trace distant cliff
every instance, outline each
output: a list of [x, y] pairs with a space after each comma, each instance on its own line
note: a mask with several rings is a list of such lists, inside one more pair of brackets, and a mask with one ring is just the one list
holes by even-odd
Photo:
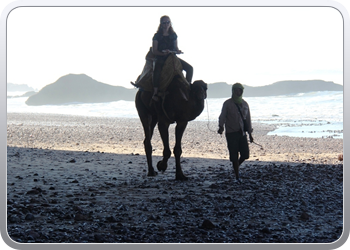
[[[309, 80], [305, 81], [282, 81], [274, 83], [270, 85], [255, 87], [248, 86], [244, 85], [244, 97], [255, 97], [270, 96], [287, 95], [291, 95], [301, 93], [313, 92], [322, 91], [343, 91], [343, 86], [339, 84], [335, 84], [334, 82], [330, 82], [319, 80]], [[215, 83], [209, 84], [208, 89], [208, 98], [222, 98], [231, 96], [231, 89], [232, 85], [222, 82]]]
[[7, 83], [7, 91], [10, 92], [18, 92], [22, 91], [23, 92], [34, 91], [34, 89], [25, 84], [19, 84]]
[[68, 74], [60, 78], [55, 82], [44, 87], [37, 93], [29, 97], [26, 102], [27, 105], [35, 106], [40, 105], [57, 105], [77, 102], [80, 103], [96, 103], [109, 102], [121, 100], [133, 101], [134, 100], [137, 89], [129, 89], [118, 86], [114, 86], [99, 82], [84, 74]]
[[29, 97], [37, 93], [38, 92], [33, 91], [30, 91], [26, 92], [24, 94], [20, 95], [13, 95], [15, 96], [8, 95], [7, 98], [14, 98], [25, 97]]
[[[97, 103], [117, 101], [121, 100], [134, 101], [137, 89], [130, 89], [118, 86], [114, 86], [99, 82], [84, 74], [68, 74], [60, 78], [55, 82], [46, 86], [36, 93], [31, 92], [29, 97], [26, 102], [27, 105], [35, 106], [40, 105], [58, 105], [72, 103]], [[276, 96], [281, 95], [290, 95], [300, 93], [323, 91], [343, 91], [343, 86], [332, 82], [328, 82], [320, 80], [310, 80], [308, 81], [281, 81], [270, 85], [258, 87], [253, 87], [244, 85], [244, 97]], [[208, 98], [229, 98], [231, 95], [231, 87], [233, 86], [223, 82], [213, 83], [208, 85]]]

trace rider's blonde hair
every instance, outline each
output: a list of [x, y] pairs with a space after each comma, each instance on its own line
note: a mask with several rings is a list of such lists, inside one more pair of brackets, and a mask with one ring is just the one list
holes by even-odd
[[158, 27], [157, 33], [161, 33], [162, 31], [162, 19], [167, 18], [169, 18], [170, 22], [169, 34], [170, 34], [174, 33], [173, 26], [172, 28], [172, 23], [170, 17], [166, 15], [162, 16], [160, 19], [160, 23]]

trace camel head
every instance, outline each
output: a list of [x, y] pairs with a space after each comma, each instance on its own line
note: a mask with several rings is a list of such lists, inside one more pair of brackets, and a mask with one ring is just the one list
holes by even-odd
[[206, 83], [205, 82], [201, 80], [198, 80], [194, 82], [193, 83], [191, 86], [191, 93], [194, 97], [196, 99], [200, 101], [201, 101], [207, 98], [207, 88], [208, 88]]

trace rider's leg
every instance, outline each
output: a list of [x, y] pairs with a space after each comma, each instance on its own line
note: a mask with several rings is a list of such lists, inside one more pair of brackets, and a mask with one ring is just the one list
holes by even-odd
[[191, 85], [193, 74], [193, 68], [190, 64], [183, 60], [179, 58], [180, 61], [182, 65], [184, 71], [186, 71], [186, 79]]
[[157, 101], [158, 99], [157, 95], [159, 86], [160, 78], [162, 67], [163, 66], [162, 63], [156, 60], [153, 63], [153, 73], [152, 82], [154, 90], [154, 92], [152, 98], [153, 100]]

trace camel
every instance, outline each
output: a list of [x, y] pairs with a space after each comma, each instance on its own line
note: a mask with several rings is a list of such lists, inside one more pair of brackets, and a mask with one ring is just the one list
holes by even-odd
[[157, 170], [163, 172], [167, 169], [168, 160], [171, 156], [171, 151], [169, 147], [169, 126], [176, 122], [175, 132], [176, 140], [174, 151], [176, 166], [176, 180], [186, 180], [189, 178], [184, 175], [180, 162], [180, 157], [182, 153], [181, 141], [188, 122], [193, 120], [200, 115], [204, 108], [204, 101], [207, 96], [207, 84], [201, 80], [197, 81], [190, 85], [190, 88], [185, 90], [189, 98], [184, 100], [183, 81], [182, 83], [183, 76], [175, 75], [167, 88], [166, 93], [159, 101], [152, 101], [152, 91], [145, 91], [140, 88], [137, 93], [135, 99], [135, 103], [144, 131], [145, 138], [144, 141], [144, 145], [148, 167], [148, 176], [155, 176], [158, 174], [154, 169], [152, 163], [152, 148], [151, 141], [155, 127], [158, 123], [158, 129], [164, 146], [163, 153], [163, 159], [157, 163]]

